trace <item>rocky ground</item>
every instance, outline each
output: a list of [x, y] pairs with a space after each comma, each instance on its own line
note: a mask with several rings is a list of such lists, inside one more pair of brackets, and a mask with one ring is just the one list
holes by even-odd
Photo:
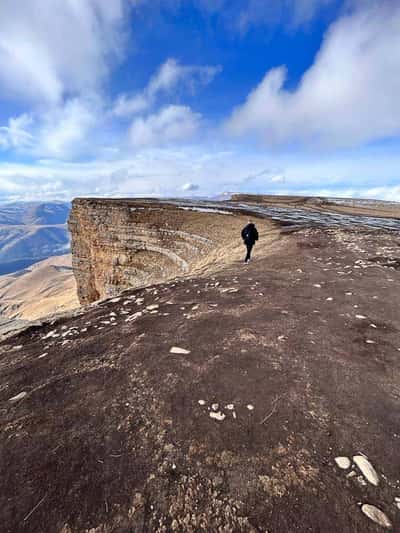
[[131, 291], [81, 311], [80, 315], [28, 330], [0, 344], [0, 521], [4, 532], [151, 532], [155, 531], [208, 532], [377, 532], [385, 529], [400, 530], [400, 330], [398, 306], [400, 291], [399, 254], [400, 238], [397, 233], [373, 229], [307, 228], [288, 234], [271, 226], [269, 237], [256, 247], [254, 259], [247, 267], [237, 260], [214, 275], [203, 274]]

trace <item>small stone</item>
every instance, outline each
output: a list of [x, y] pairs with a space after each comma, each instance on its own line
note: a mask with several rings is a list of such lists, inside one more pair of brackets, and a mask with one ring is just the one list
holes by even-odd
[[376, 342], [372, 340], [368, 339], [366, 341], [367, 344], [376, 344]]
[[245, 407], [247, 407], [247, 409], [251, 411], [254, 410], [254, 406], [251, 404], [249, 404]]
[[21, 400], [27, 396], [27, 392], [24, 391], [9, 399], [9, 401], [13, 403], [17, 402]]
[[171, 347], [170, 352], [170, 353], [174, 354], [178, 354], [185, 355], [190, 354], [190, 350], [182, 349], [184, 348], [177, 347], [173, 346], [175, 347]]
[[373, 505], [369, 504], [363, 504], [361, 507], [361, 511], [369, 518], [376, 523], [385, 528], [390, 529], [392, 528], [392, 524], [386, 515], [378, 508]]
[[46, 352], [37, 357], [40, 358], [38, 359], [46, 357], [48, 354], [48, 352]]
[[151, 311], [155, 310], [159, 308], [159, 305], [157, 304], [152, 304], [154, 305], [150, 305], [145, 308], [150, 311]]
[[345, 456], [335, 457], [335, 461], [338, 467], [342, 469], [346, 469], [350, 468], [351, 464], [351, 462], [349, 458]]
[[363, 315], [357, 314], [356, 317], [358, 319], [366, 319], [367, 317]]
[[327, 299], [326, 297], [326, 301], [333, 301], [333, 298], [332, 297], [328, 297]]
[[353, 457], [354, 464], [356, 464], [364, 476], [369, 482], [375, 486], [377, 486], [379, 482], [379, 478], [374, 468], [370, 462], [365, 456], [361, 455], [357, 455]]
[[214, 419], [219, 421], [223, 421], [225, 419], [226, 415], [220, 412], [217, 412], [211, 411], [209, 414], [210, 417]]
[[374, 324], [370, 324], [370, 328], [371, 327], [375, 329], [377, 329], [377, 326]]
[[314, 284], [313, 286], [317, 288], [321, 288], [321, 285], [319, 284]]
[[204, 406], [206, 402], [203, 400], [198, 400], [198, 404], [202, 406]]

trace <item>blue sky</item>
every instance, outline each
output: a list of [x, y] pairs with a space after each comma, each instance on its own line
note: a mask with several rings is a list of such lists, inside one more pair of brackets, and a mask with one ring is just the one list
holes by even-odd
[[0, 7], [0, 200], [63, 199], [87, 195], [118, 196], [207, 196], [229, 191], [371, 197], [400, 201], [400, 3], [396, 0], [83, 0], [32, 0], [22, 8], [20, 0], [2, 0]]

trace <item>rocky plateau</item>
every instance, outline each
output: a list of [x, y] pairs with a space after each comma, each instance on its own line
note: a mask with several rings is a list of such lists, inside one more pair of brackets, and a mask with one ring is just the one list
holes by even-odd
[[[398, 305], [400, 294], [400, 211], [396, 204], [344, 203], [301, 198], [237, 196], [223, 202], [75, 199], [68, 224], [72, 235], [73, 266], [82, 307], [75, 313], [34, 324], [0, 343], [0, 520], [2, 532], [144, 532], [357, 532], [400, 531], [400, 323]], [[261, 233], [251, 263], [244, 266], [240, 231], [250, 216]]]

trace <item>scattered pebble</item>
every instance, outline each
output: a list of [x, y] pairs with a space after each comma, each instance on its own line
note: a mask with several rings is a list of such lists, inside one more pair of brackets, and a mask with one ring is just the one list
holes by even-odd
[[154, 305], [150, 305], [145, 308], [150, 311], [151, 311], [155, 310], [159, 308], [159, 305], [157, 304], [152, 304]]
[[226, 416], [224, 413], [211, 411], [209, 414], [210, 417], [214, 419], [219, 421], [223, 421], [226, 417]]
[[338, 467], [342, 469], [346, 469], [350, 468], [351, 464], [351, 462], [349, 458], [345, 456], [335, 457], [335, 461]]
[[200, 405], [204, 406], [206, 402], [203, 400], [198, 400], [199, 405]]
[[332, 297], [328, 297], [327, 299], [326, 297], [326, 301], [333, 301], [333, 298]]
[[40, 358], [38, 359], [46, 357], [48, 354], [48, 352], [46, 352], [37, 357]]
[[367, 339], [366, 342], [368, 344], [376, 344], [376, 342], [370, 339]]
[[364, 476], [369, 482], [375, 486], [377, 486], [379, 482], [379, 478], [374, 468], [370, 462], [365, 456], [361, 455], [357, 455], [353, 457], [354, 464], [356, 464]]
[[362, 320], [367, 318], [367, 317], [363, 315], [358, 314], [356, 315], [355, 315], [357, 319], [362, 319]]
[[376, 523], [383, 527], [388, 529], [392, 528], [392, 524], [386, 515], [378, 508], [373, 505], [369, 504], [363, 504], [361, 507], [361, 511], [369, 518]]
[[27, 396], [27, 392], [24, 391], [9, 399], [10, 402], [14, 403], [21, 400]]
[[180, 354], [185, 355], [190, 354], [190, 350], [182, 349], [184, 348], [177, 347], [173, 346], [175, 347], [171, 347], [170, 352], [170, 353], [175, 354]]
[[254, 406], [251, 404], [249, 404], [245, 407], [247, 407], [247, 409], [251, 411], [254, 410]]
[[313, 286], [317, 288], [321, 288], [321, 285], [319, 284], [314, 284]]

